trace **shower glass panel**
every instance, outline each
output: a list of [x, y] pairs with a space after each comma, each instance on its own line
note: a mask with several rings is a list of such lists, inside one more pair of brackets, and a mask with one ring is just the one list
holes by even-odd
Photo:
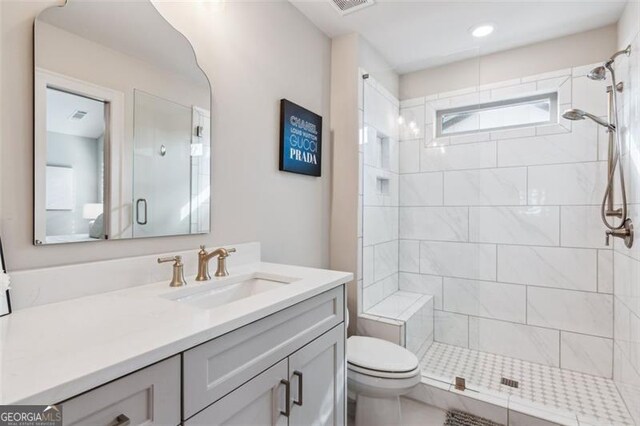
[[360, 168], [361, 172], [360, 199], [362, 225], [359, 315], [358, 327], [362, 333], [386, 339], [394, 335], [394, 341], [412, 351], [421, 361], [424, 375], [452, 386], [456, 383], [473, 388], [478, 382], [474, 363], [453, 363], [446, 360], [463, 360], [465, 355], [455, 356], [457, 351], [472, 351], [478, 341], [475, 319], [487, 314], [486, 307], [493, 304], [477, 291], [496, 282], [496, 244], [479, 244], [476, 233], [491, 228], [484, 220], [472, 222], [470, 216], [484, 197], [482, 185], [476, 183], [486, 178], [475, 173], [487, 167], [496, 167], [496, 144], [471, 134], [479, 128], [482, 114], [474, 110], [476, 126], [459, 130], [470, 136], [469, 140], [453, 141], [452, 137], [436, 137], [437, 111], [456, 108], [475, 108], [486, 99], [477, 87], [481, 84], [476, 50], [468, 54], [470, 67], [465, 82], [454, 82], [445, 89], [431, 93], [415, 93], [413, 97], [399, 101], [376, 76], [375, 70], [362, 71], [366, 78], [361, 79]]
[[135, 90], [134, 132], [134, 227], [133, 231], [134, 237], [144, 237], [189, 234], [191, 225], [192, 108]]

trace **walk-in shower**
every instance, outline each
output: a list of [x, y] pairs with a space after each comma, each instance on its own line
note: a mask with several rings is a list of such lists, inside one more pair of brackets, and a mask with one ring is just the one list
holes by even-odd
[[[608, 59], [604, 64], [593, 69], [586, 75], [590, 80], [601, 81], [607, 79], [607, 69], [610, 74], [612, 84], [607, 87], [608, 101], [608, 117], [606, 121], [593, 114], [574, 108], [566, 110], [562, 115], [566, 119], [575, 121], [587, 118], [606, 128], [609, 136], [608, 153], [608, 175], [607, 184], [601, 205], [601, 218], [606, 227], [606, 245], [609, 245], [610, 236], [621, 238], [628, 248], [632, 248], [634, 235], [632, 220], [628, 216], [628, 208], [623, 166], [620, 158], [622, 150], [622, 145], [618, 117], [618, 93], [624, 90], [623, 84], [616, 81], [615, 71], [613, 67], [616, 58], [621, 55], [630, 55], [631, 49], [630, 45], [624, 49], [617, 52]], [[616, 170], [618, 168], [621, 198], [621, 208], [614, 208], [614, 192], [613, 187]], [[622, 220], [617, 224], [610, 223], [608, 217], [617, 217]]]
[[[467, 87], [463, 80], [453, 91], [451, 81], [427, 89], [408, 87], [410, 95], [398, 101], [372, 73], [361, 80], [360, 205], [362, 229], [360, 251], [357, 330], [361, 334], [388, 339], [414, 352], [420, 361], [424, 391], [411, 394], [434, 406], [454, 398], [490, 396], [544, 419], [545, 412], [561, 413], [554, 423], [577, 424], [577, 418], [589, 424], [633, 425], [625, 400], [631, 408], [637, 399], [618, 390], [624, 359], [613, 335], [624, 336], [624, 319], [614, 324], [614, 292], [634, 295], [633, 274], [621, 270], [631, 260], [623, 242], [631, 245], [631, 219], [637, 214], [636, 171], [626, 153], [635, 151], [634, 116], [624, 111], [635, 111], [637, 78], [629, 71], [639, 55], [625, 56], [625, 48], [614, 63], [574, 64], [573, 68], [551, 69], [545, 73]], [[607, 248], [602, 233], [601, 212], [609, 225], [606, 234], [624, 238]], [[616, 298], [616, 312], [627, 312]], [[618, 180], [624, 164], [626, 183]], [[508, 424], [497, 415], [492, 421]], [[474, 66], [468, 73], [482, 72]], [[619, 99], [613, 99], [616, 86]]]

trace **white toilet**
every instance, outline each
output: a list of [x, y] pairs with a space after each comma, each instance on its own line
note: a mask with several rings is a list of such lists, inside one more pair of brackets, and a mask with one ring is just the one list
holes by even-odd
[[401, 424], [401, 413], [399, 397], [411, 391], [420, 381], [421, 374], [417, 357], [410, 351], [396, 344], [376, 338], [360, 336], [353, 336], [347, 339], [347, 349], [348, 387], [350, 391], [356, 394], [356, 426], [388, 426]]

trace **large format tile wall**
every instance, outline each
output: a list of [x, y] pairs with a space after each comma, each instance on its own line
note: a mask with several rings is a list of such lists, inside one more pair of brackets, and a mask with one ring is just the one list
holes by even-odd
[[630, 42], [633, 51], [629, 57], [619, 57], [616, 62], [619, 79], [624, 82], [625, 88], [621, 98], [620, 126], [622, 130], [623, 142], [622, 162], [624, 169], [630, 206], [630, 214], [636, 229], [636, 241], [632, 249], [627, 249], [619, 239], [615, 241], [614, 254], [614, 380], [630, 411], [636, 422], [640, 425], [640, 239], [638, 233], [640, 229], [640, 34], [640, 4], [630, 1], [623, 17], [629, 24], [627, 34], [620, 34], [620, 48], [624, 47]]
[[362, 252], [359, 257], [361, 261], [359, 284], [363, 290], [358, 292], [362, 298], [360, 306], [362, 310], [366, 311], [399, 289], [398, 280], [398, 215], [399, 185], [398, 127], [399, 101], [373, 78], [361, 79], [360, 90], [360, 112], [361, 116], [360, 137], [360, 199], [362, 226], [360, 245]]
[[607, 115], [606, 82], [591, 81], [585, 76], [590, 66], [575, 68], [401, 102], [401, 116], [399, 158], [399, 290], [435, 295], [435, 341], [611, 378], [613, 369], [613, 297], [612, 248], [605, 246], [598, 206], [605, 186], [607, 134], [590, 121], [570, 122], [561, 118], [558, 124], [493, 132], [482, 132], [435, 139], [433, 128], [436, 110], [551, 91], [557, 91], [560, 111], [573, 106], [600, 116]]

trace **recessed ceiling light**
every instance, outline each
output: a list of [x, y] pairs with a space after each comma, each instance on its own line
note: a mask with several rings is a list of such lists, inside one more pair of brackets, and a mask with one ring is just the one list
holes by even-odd
[[471, 30], [471, 34], [475, 37], [479, 38], [487, 36], [491, 34], [494, 30], [494, 26], [491, 24], [484, 24], [473, 27]]

